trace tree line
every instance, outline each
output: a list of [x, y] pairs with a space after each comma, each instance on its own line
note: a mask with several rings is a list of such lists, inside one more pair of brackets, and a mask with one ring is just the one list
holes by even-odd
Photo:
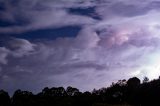
[[[103, 88], [97, 90], [95, 89], [91, 92], [88, 91], [84, 92], [80, 92], [79, 89], [70, 86], [65, 89], [66, 88], [60, 87], [54, 87], [50, 88], [46, 87], [39, 93], [37, 94], [33, 94], [33, 93], [28, 91], [16, 90], [11, 98], [6, 91], [2, 90], [0, 90], [0, 106], [102, 106], [100, 105], [95, 105], [98, 104], [113, 104], [111, 105], [120, 104], [129, 104], [132, 106], [152, 106], [152, 105], [156, 106], [160, 106], [160, 78], [155, 80], [149, 81], [147, 77], [146, 76], [141, 84], [140, 80], [136, 77], [134, 77], [127, 80], [119, 80], [118, 82], [114, 83], [109, 87]], [[106, 105], [101, 105], [104, 106]]]

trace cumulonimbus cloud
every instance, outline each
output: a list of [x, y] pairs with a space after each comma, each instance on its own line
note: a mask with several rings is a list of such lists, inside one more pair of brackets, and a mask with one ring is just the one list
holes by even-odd
[[[65, 86], [72, 85], [78, 87], [83, 90], [90, 90], [95, 87], [96, 88], [108, 85], [111, 82], [123, 78], [134, 76], [144, 77], [144, 73], [151, 78], [157, 77], [157, 73], [159, 60], [159, 48], [160, 42], [159, 21], [160, 15], [157, 10], [160, 8], [152, 5], [158, 5], [151, 0], [145, 3], [137, 0], [133, 2], [129, 2], [129, 0], [112, 0], [114, 1], [103, 0], [91, 2], [90, 0], [78, 0], [80, 1], [68, 0], [43, 1], [33, 0], [18, 0], [16, 4], [7, 0], [6, 1], [4, 6], [6, 9], [0, 11], [3, 15], [0, 20], [12, 22], [13, 25], [11, 25], [0, 27], [0, 32], [2, 36], [6, 34], [12, 35], [18, 33], [23, 33], [27, 31], [42, 29], [54, 28], [66, 26], [72, 26], [77, 25], [82, 27], [79, 33], [73, 37], [59, 37], [53, 40], [43, 40], [45, 39], [32, 40], [32, 38], [29, 40], [22, 38], [14, 38], [5, 41], [5, 45], [1, 45], [0, 50], [0, 88], [4, 88], [11, 92], [18, 88], [37, 91], [46, 86]], [[93, 7], [96, 14], [98, 14], [101, 18], [97, 20], [89, 15], [73, 14], [68, 12], [68, 8], [83, 8], [82, 11], [89, 7]], [[152, 68], [154, 70], [147, 71]], [[29, 6], [25, 5], [29, 3]], [[9, 17], [6, 19], [3, 17]]]

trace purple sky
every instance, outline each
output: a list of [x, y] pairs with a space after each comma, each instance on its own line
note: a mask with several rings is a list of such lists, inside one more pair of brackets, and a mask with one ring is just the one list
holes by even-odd
[[[19, 88], [23, 90], [29, 90], [34, 92], [38, 92], [46, 86], [52, 87], [53, 86], [71, 86], [76, 87], [83, 91], [95, 88], [108, 87], [111, 83], [121, 79], [127, 79], [131, 77], [136, 76], [142, 79], [146, 76], [150, 79], [158, 78], [160, 74], [160, 11], [160, 0], [0, 0], [0, 89], [4, 89], [12, 93]], [[74, 28], [79, 27], [76, 32]]]

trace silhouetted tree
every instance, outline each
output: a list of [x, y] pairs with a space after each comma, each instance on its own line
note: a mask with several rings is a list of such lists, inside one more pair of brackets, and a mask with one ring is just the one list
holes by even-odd
[[108, 103], [123, 103], [124, 102], [124, 98], [126, 93], [126, 80], [124, 79], [125, 80], [120, 80], [116, 83], [111, 83], [113, 84], [109, 87], [107, 89], [105, 93], [105, 96], [107, 97], [105, 97]]
[[149, 78], [148, 77], [144, 77], [143, 82], [143, 83], [147, 83], [149, 80]]
[[69, 96], [73, 96], [77, 94], [78, 92], [79, 94], [79, 90], [76, 88], [74, 88], [70, 86], [68, 87], [67, 87], [66, 91]]
[[66, 95], [65, 89], [62, 87], [57, 87], [59, 88], [54, 87], [50, 89], [50, 94], [51, 96], [58, 97]]
[[18, 90], [16, 91], [15, 92], [12, 98], [12, 105], [15, 106], [28, 106], [33, 105], [35, 101], [33, 100], [33, 96], [34, 96], [31, 92]]
[[110, 87], [98, 89], [98, 90], [95, 89], [91, 92], [87, 91], [82, 93], [76, 88], [74, 88], [70, 86], [65, 89], [62, 87], [54, 87], [50, 88], [46, 87], [39, 93], [35, 95], [31, 92], [18, 90], [17, 89], [11, 99], [8, 94], [8, 93], [2, 90], [0, 90], [0, 106], [98, 106], [94, 104], [102, 104], [102, 106], [105, 106], [105, 104], [123, 104], [128, 103], [134, 106], [160, 106], [160, 81], [159, 79], [150, 81], [147, 80], [149, 79], [145, 79], [145, 83], [141, 84], [139, 79], [137, 77], [133, 77], [128, 80], [129, 81], [123, 80], [118, 80], [118, 82], [112, 84]]
[[3, 90], [0, 90], [0, 106], [10, 106], [11, 102], [10, 98], [8, 94], [8, 93]]
[[127, 82], [128, 87], [133, 88], [133, 89], [138, 87], [140, 84], [140, 79], [136, 78], [138, 77], [132, 77], [134, 78], [130, 78]]
[[127, 82], [126, 98], [126, 101], [131, 104], [135, 105], [139, 104], [140, 101], [139, 98], [135, 97], [137, 96], [140, 85], [140, 79], [136, 78], [138, 77], [132, 77], [134, 78], [130, 78]]

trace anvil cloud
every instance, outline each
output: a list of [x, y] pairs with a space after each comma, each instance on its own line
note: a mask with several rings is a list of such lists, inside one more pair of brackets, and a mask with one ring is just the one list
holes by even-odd
[[81, 90], [91, 90], [94, 88], [99, 88], [109, 86], [111, 82], [130, 77], [136, 76], [142, 79], [145, 75], [151, 79], [157, 78], [160, 74], [159, 66], [160, 60], [160, 21], [159, 23], [160, 15], [160, 0], [135, 0], [133, 1], [127, 0], [54, 0], [2, 0], [0, 2], [0, 84], [0, 89], [4, 89], [12, 93], [17, 89], [30, 90], [34, 92], [39, 92], [44, 86], [63, 86], [65, 87], [70, 85], [78, 88]]

